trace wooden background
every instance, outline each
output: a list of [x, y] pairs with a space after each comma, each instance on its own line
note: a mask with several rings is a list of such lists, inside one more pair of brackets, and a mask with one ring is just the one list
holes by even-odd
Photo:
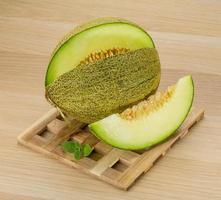
[[[53, 1], [31, 0], [0, 0], [0, 149], [0, 199], [20, 200], [33, 199], [89, 199], [100, 199], [104, 200], [115, 199], [146, 199], [150, 200], [163, 199], [221, 199], [221, 69], [221, 1], [215, 0], [189, 0], [185, 1], [175, 0], [166, 1], [154, 0], [113, 0], [109, 1], [99, 0], [59, 0]], [[174, 82], [183, 75], [192, 73], [196, 87], [196, 96], [195, 103], [204, 106], [206, 110], [205, 119], [192, 129], [192, 133], [186, 137], [176, 145], [172, 149], [158, 164], [137, 182], [128, 192], [122, 191], [65, 166], [54, 160], [49, 159], [16, 144], [16, 136], [47, 111], [50, 107], [44, 98], [44, 92], [43, 79], [50, 53], [60, 38], [67, 32], [78, 24], [90, 19], [105, 16], [123, 17], [136, 22], [143, 26], [152, 35], [160, 54], [162, 66], [162, 72], [161, 89]]]

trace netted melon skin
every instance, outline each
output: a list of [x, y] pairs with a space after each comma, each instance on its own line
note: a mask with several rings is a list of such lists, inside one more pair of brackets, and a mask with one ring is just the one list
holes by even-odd
[[70, 115], [77, 120], [87, 123], [91, 123], [101, 119], [111, 114], [123, 111], [126, 108], [133, 103], [143, 99], [157, 89], [160, 81], [160, 63], [158, 54], [156, 48], [144, 48], [126, 53], [114, 56], [93, 63], [80, 65], [68, 72], [62, 75], [52, 83], [46, 87], [46, 96], [54, 105], [58, 107], [64, 112]]

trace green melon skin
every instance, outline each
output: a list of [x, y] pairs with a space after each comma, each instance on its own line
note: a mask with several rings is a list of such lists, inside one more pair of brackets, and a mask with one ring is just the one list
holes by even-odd
[[117, 55], [89, 64], [80, 65], [68, 72], [64, 73], [46, 87], [46, 96], [56, 106], [66, 113], [78, 120], [87, 123], [91, 123], [106, 117], [111, 114], [122, 111], [131, 104], [140, 100], [141, 100], [157, 89], [160, 81], [160, 63], [158, 54], [155, 48], [144, 48]]
[[59, 43], [53, 52], [48, 66], [45, 78], [45, 86], [47, 86], [55, 80], [61, 75], [73, 69], [74, 68], [91, 53], [98, 52], [114, 48], [126, 48], [131, 50], [135, 50], [143, 48], [155, 48], [152, 38], [144, 30], [135, 23], [123, 19], [113, 18], [100, 18], [102, 19], [97, 19], [77, 27], [66, 36]]
[[162, 107], [150, 113], [134, 119], [132, 120], [128, 120], [121, 118], [119, 114], [114, 114], [107, 117], [101, 120], [91, 124], [89, 126], [90, 131], [100, 139], [109, 144], [113, 146], [121, 149], [132, 150], [137, 150], [151, 147], [161, 142], [167, 138], [177, 130], [181, 125], [185, 119], [191, 108], [194, 96], [194, 88], [193, 81], [191, 76], [185, 76], [178, 81], [175, 91], [172, 96], [168, 101], [164, 103]]

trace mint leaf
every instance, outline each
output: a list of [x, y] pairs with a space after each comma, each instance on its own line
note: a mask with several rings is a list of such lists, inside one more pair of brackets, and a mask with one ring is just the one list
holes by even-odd
[[82, 154], [82, 149], [80, 143], [76, 142], [75, 144], [75, 148], [74, 155], [75, 159], [78, 160], [81, 158]]
[[75, 151], [74, 156], [76, 160], [80, 160], [82, 155], [81, 152], [82, 151]]
[[75, 151], [76, 146], [76, 142], [74, 141], [66, 141], [61, 144], [63, 145], [61, 145], [64, 151], [70, 153], [74, 153]]
[[83, 150], [83, 156], [89, 156], [93, 150], [89, 144], [84, 144], [82, 148]]
[[91, 154], [92, 150], [93, 150], [89, 144], [85, 144], [81, 145], [79, 142], [75, 141], [66, 141], [61, 144], [61, 145], [63, 149], [66, 153], [71, 153], [74, 157], [77, 160], [81, 159], [82, 156], [89, 156]]

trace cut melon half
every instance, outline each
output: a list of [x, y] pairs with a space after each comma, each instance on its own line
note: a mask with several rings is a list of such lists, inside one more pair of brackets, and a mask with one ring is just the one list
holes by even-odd
[[115, 147], [123, 149], [134, 150], [148, 148], [166, 139], [178, 129], [181, 125], [185, 119], [190, 110], [193, 101], [194, 93], [194, 87], [192, 77], [189, 75], [182, 78], [174, 85], [169, 87], [166, 91], [162, 93], [158, 93], [150, 97], [146, 100], [139, 103], [131, 108], [129, 108], [120, 114], [114, 114], [107, 117], [99, 121], [93, 123], [89, 125], [91, 132], [95, 134], [98, 138]]

